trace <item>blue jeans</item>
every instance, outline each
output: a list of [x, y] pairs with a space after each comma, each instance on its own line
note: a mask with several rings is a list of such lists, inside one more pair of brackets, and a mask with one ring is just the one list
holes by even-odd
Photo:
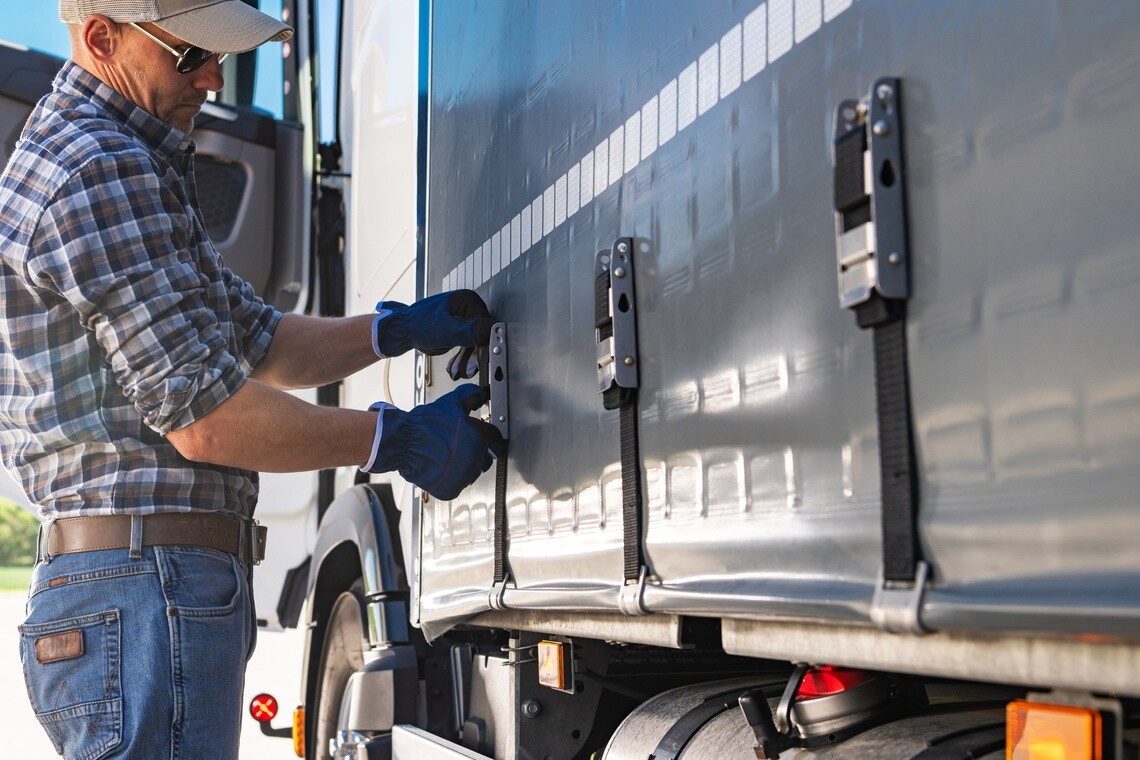
[[111, 758], [234, 759], [238, 751], [245, 666], [255, 642], [256, 627], [247, 567], [230, 555], [210, 548], [180, 547], [144, 547], [140, 559], [132, 559], [127, 548], [59, 555], [37, 565], [32, 575], [27, 621], [20, 627], [23, 670], [33, 710], [59, 753], [72, 760]]

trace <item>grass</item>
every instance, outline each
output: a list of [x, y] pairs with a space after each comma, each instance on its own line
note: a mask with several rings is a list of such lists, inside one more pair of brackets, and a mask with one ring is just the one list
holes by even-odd
[[30, 567], [14, 567], [6, 566], [0, 568], [0, 591], [25, 591], [28, 589], [32, 568]]

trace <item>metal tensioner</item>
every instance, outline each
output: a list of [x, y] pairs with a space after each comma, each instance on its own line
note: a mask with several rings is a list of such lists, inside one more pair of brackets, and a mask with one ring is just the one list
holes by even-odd
[[840, 304], [845, 308], [854, 308], [870, 300], [875, 293], [886, 299], [906, 299], [909, 295], [908, 251], [905, 203], [905, 168], [903, 160], [899, 78], [883, 77], [874, 82], [870, 95], [863, 99], [842, 101], [837, 108], [834, 147], [834, 202], [836, 214], [837, 260]]

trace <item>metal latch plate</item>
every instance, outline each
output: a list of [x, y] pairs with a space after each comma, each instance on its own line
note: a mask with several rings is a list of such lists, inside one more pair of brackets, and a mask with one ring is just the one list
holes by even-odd
[[489, 345], [488, 378], [490, 393], [489, 407], [491, 424], [497, 428], [504, 439], [509, 439], [509, 392], [507, 359], [508, 355], [508, 333], [506, 321], [493, 324]]
[[846, 100], [839, 104], [836, 112], [833, 163], [835, 176], [836, 248], [840, 303], [845, 308], [852, 308], [871, 299], [874, 293], [888, 299], [905, 299], [909, 297], [909, 261], [905, 201], [905, 177], [900, 100], [901, 81], [897, 78], [885, 77], [875, 81], [868, 96], [862, 100]]
[[597, 327], [597, 367], [599, 392], [605, 392], [614, 386], [630, 389], [639, 387], [635, 291], [633, 257], [634, 240], [628, 238], [620, 238], [615, 242], [611, 251], [602, 251], [596, 256], [595, 275], [596, 280], [608, 277], [608, 312], [609, 330]]

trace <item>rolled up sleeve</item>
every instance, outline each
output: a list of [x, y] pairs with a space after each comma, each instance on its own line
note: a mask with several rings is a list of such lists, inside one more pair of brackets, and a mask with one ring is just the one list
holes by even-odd
[[[229, 327], [229, 294], [221, 277], [210, 277], [210, 267], [204, 267], [188, 199], [179, 195], [180, 184], [163, 180], [163, 171], [144, 154], [125, 154], [95, 158], [70, 178], [77, 185], [46, 209], [38, 234], [44, 246], [35, 246], [28, 263], [30, 280], [58, 293], [71, 305], [100, 348], [119, 388], [150, 428], [162, 434], [189, 425], [229, 398], [247, 380], [248, 362]], [[268, 345], [276, 319], [264, 305], [243, 316], [250, 330], [244, 339], [254, 355], [263, 340]]]
[[236, 340], [240, 348], [240, 359], [243, 369], [250, 374], [257, 367], [267, 354], [282, 313], [266, 303], [255, 293], [254, 288], [226, 267], [223, 271], [223, 277], [228, 295]]

